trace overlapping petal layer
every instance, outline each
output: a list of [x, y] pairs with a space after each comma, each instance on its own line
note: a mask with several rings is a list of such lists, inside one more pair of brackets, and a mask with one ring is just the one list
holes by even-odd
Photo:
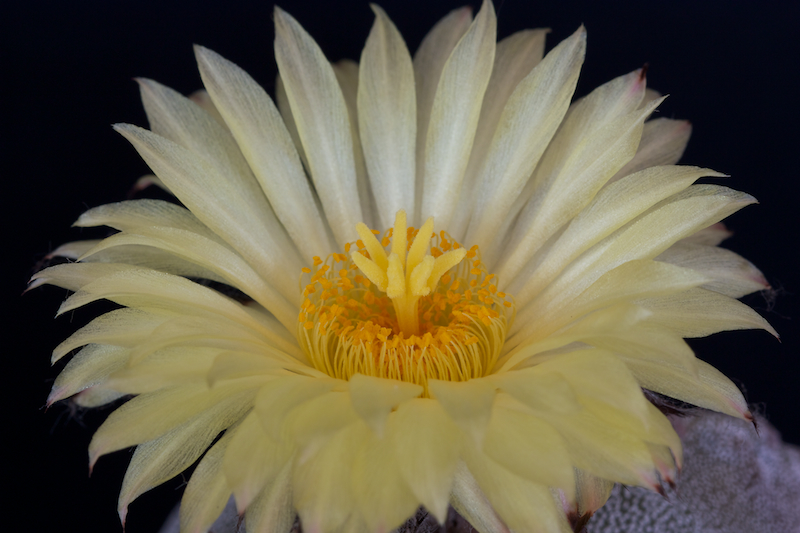
[[[568, 531], [567, 514], [590, 512], [602, 505], [613, 482], [656, 488], [672, 480], [681, 464], [681, 444], [666, 418], [642, 396], [641, 387], [697, 405], [745, 418], [750, 414], [739, 390], [716, 370], [696, 358], [683, 339], [730, 329], [773, 328], [736, 298], [768, 286], [760, 272], [742, 257], [718, 247], [722, 219], [756, 200], [720, 185], [694, 184], [699, 177], [722, 177], [711, 170], [676, 165], [690, 134], [687, 123], [663, 118], [648, 120], [662, 99], [647, 90], [642, 70], [618, 77], [581, 99], [572, 99], [587, 40], [582, 28], [543, 57], [544, 30], [523, 31], [496, 43], [496, 14], [487, 0], [473, 21], [468, 10], [453, 11], [430, 32], [413, 59], [399, 32], [379, 7], [360, 62], [331, 65], [314, 41], [290, 15], [276, 8], [277, 104], [239, 67], [201, 46], [195, 50], [206, 92], [189, 99], [150, 80], [139, 80], [151, 129], [117, 125], [181, 205], [155, 200], [134, 200], [92, 209], [80, 217], [77, 226], [109, 226], [119, 231], [105, 240], [65, 244], [56, 254], [77, 260], [36, 273], [32, 286], [49, 283], [74, 291], [59, 313], [105, 298], [122, 306], [81, 328], [54, 351], [54, 361], [79, 348], [56, 381], [48, 403], [72, 397], [90, 407], [135, 395], [113, 412], [91, 440], [91, 462], [106, 453], [136, 445], [118, 503], [123, 520], [133, 499], [202, 458], [186, 490], [180, 518], [184, 532], [205, 532], [232, 494], [250, 532], [287, 530], [298, 512], [306, 531], [389, 531], [422, 506], [443, 521], [450, 503], [480, 531]], [[296, 318], [310, 309], [298, 281], [303, 271], [320, 278], [322, 259], [360, 238], [356, 225], [387, 231], [401, 209], [415, 228], [432, 216], [437, 240], [481, 252], [473, 267], [498, 273], [491, 287], [513, 299], [516, 317], [503, 325], [504, 337], [485, 341], [499, 350], [496, 364], [466, 382], [432, 377], [421, 385], [357, 373], [345, 381], [314, 365]], [[407, 281], [426, 252], [399, 233], [365, 251], [390, 278], [397, 251], [410, 246]], [[202, 280], [235, 288], [244, 298], [232, 299]], [[370, 291], [352, 291], [347, 296], [358, 305]], [[434, 271], [430, 258], [423, 282]]]

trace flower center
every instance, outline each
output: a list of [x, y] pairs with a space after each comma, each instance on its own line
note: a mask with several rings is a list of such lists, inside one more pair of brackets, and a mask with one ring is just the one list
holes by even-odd
[[382, 235], [361, 223], [356, 228], [361, 239], [345, 246], [345, 254], [334, 253], [325, 260], [314, 257], [314, 269], [304, 268], [301, 283], [305, 299], [298, 316], [298, 338], [314, 367], [334, 377], [347, 380], [356, 373], [416, 383], [427, 389], [427, 379], [462, 381], [483, 376], [490, 372], [498, 358], [514, 313], [514, 307], [507, 295], [497, 290], [495, 275], [487, 272], [481, 261], [478, 246], [466, 249], [443, 232], [434, 235], [432, 217], [418, 230], [406, 225], [406, 212], [398, 211], [394, 226]]

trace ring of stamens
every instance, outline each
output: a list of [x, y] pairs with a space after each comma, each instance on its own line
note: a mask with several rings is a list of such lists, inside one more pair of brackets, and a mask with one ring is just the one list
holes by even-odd
[[345, 245], [345, 254], [334, 253], [324, 260], [314, 256], [314, 268], [304, 268], [300, 283], [304, 298], [298, 318], [298, 339], [315, 368], [334, 377], [347, 380], [355, 373], [422, 384], [427, 397], [427, 379], [464, 381], [486, 375], [497, 361], [514, 313], [513, 303], [507, 295], [498, 291], [496, 277], [486, 271], [477, 246], [466, 249], [443, 232], [433, 234], [433, 219], [429, 219], [419, 230], [406, 226], [406, 214], [399, 211], [394, 226], [377, 239], [378, 232], [358, 224], [359, 241]]

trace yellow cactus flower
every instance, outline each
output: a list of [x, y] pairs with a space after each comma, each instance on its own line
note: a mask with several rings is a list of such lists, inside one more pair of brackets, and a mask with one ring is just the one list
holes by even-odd
[[496, 43], [496, 13], [488, 0], [473, 19], [470, 9], [453, 10], [430, 31], [413, 58], [391, 20], [379, 7], [359, 62], [332, 63], [293, 17], [276, 8], [277, 103], [239, 67], [202, 46], [195, 50], [205, 90], [189, 99], [151, 80], [138, 80], [151, 129], [116, 125], [156, 174], [145, 179], [163, 185], [181, 204], [143, 198], [92, 208], [78, 219], [77, 226], [108, 226], [119, 231], [104, 240], [66, 243], [55, 254], [76, 260], [36, 273], [32, 286], [50, 283], [73, 291], [59, 314], [103, 298], [121, 306], [84, 326], [55, 349], [53, 362], [78, 349], [57, 379], [48, 403], [72, 397], [81, 406], [97, 406], [131, 395], [99, 428], [90, 445], [91, 465], [103, 455], [136, 445], [118, 500], [122, 521], [132, 500], [200, 461], [186, 488], [181, 509], [181, 531], [206, 532], [232, 495], [249, 532], [288, 531], [298, 514], [305, 532], [390, 531], [422, 507], [443, 522], [450, 504], [479, 531], [571, 531], [568, 518], [584, 520], [605, 501], [614, 482], [659, 490], [681, 467], [681, 443], [666, 417], [644, 397], [643, 389], [742, 418], [751, 417], [740, 391], [716, 369], [697, 359], [683, 339], [743, 328], [773, 329], [737, 297], [768, 287], [761, 273], [743, 258], [717, 246], [726, 234], [719, 222], [755, 199], [717, 184], [693, 184], [700, 177], [722, 177], [712, 170], [676, 165], [690, 134], [688, 122], [650, 117], [663, 98], [647, 87], [642, 69], [612, 80], [579, 100], [573, 95], [586, 48], [583, 27], [544, 56], [544, 30], [521, 31]]

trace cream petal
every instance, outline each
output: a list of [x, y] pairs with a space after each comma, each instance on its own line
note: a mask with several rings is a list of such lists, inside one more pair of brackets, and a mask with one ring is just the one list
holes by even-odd
[[443, 524], [446, 518], [450, 491], [458, 461], [460, 445], [459, 429], [449, 418], [438, 402], [428, 399], [419, 398], [402, 403], [390, 417], [387, 438], [394, 446], [393, 460], [397, 463], [401, 475], [421, 504]]
[[590, 398], [590, 402], [599, 401], [638, 417], [643, 421], [649, 421], [649, 403], [641, 393], [639, 385], [621, 361], [611, 353], [600, 350], [580, 350], [543, 362], [537, 369], [539, 373], [561, 373], [581, 398]]
[[[205, 182], [209, 189], [219, 192], [226, 189], [234, 194], [229, 200], [243, 202], [226, 205], [226, 198], [216, 198], [229, 211], [233, 206], [244, 211], [243, 207], [248, 204], [252, 210], [249, 214], [255, 214], [265, 225], [259, 233], [266, 233], [270, 241], [274, 242], [287, 256], [287, 260], [297, 260], [297, 252], [287, 235], [285, 229], [277, 220], [270, 204], [266, 201], [252, 172], [230, 132], [220, 125], [189, 100], [178, 93], [153, 81], [140, 79], [142, 100], [154, 133], [191, 151], [205, 164], [206, 172], [225, 177], [214, 182]], [[164, 176], [160, 176], [191, 210], [193, 206], [187, 203], [180, 190], [176, 189]], [[241, 225], [248, 226], [240, 219]], [[196, 179], [193, 185], [197, 188]]]
[[86, 240], [69, 242], [58, 246], [56, 249], [46, 255], [44, 259], [51, 259], [55, 257], [62, 257], [73, 260], [77, 260], [81, 256], [98, 244], [102, 240], [98, 239], [96, 240]]
[[287, 417], [286, 426], [289, 435], [293, 438], [299, 449], [299, 461], [303, 462], [327, 442], [333, 435], [356, 422], [362, 423], [352, 406], [351, 398], [347, 392], [332, 391], [321, 394], [302, 403], [293, 409]]
[[179, 93], [152, 80], [137, 77], [143, 104], [152, 132], [173, 142], [193, 152], [203, 155], [206, 160], [228, 175], [229, 179], [244, 182], [252, 181], [252, 175], [234, 139], [228, 130], [196, 104]]
[[481, 10], [468, 30], [458, 43], [443, 68], [434, 99], [428, 128], [425, 133], [424, 176], [422, 190], [416, 193], [417, 203], [420, 207], [418, 222], [433, 216], [440, 228], [447, 228], [455, 208], [476, 130], [482, 101], [489, 79], [494, 60], [496, 33], [496, 17], [490, 0], [484, 0]]
[[602, 189], [592, 201], [573, 220], [552, 246], [539, 254], [522, 270], [515, 283], [508, 284], [508, 290], [514, 294], [518, 308], [523, 308], [552, 281], [554, 277], [582, 253], [659, 202], [681, 191], [703, 176], [722, 176], [712, 171], [696, 167], [666, 166], [650, 168], [627, 177]]
[[631, 260], [620, 265], [605, 273], [583, 292], [578, 295], [566, 294], [547, 299], [547, 303], [535, 301], [530, 305], [520, 310], [517, 316], [517, 324], [522, 324], [518, 329], [512, 328], [511, 335], [523, 338], [532, 332], [534, 326], [540, 335], [545, 335], [553, 332], [582, 316], [600, 308], [642, 298], [654, 297], [671, 294], [699, 286], [709, 281], [709, 277], [698, 271], [650, 260]]
[[570, 345], [591, 338], [620, 336], [653, 314], [642, 307], [627, 302], [599, 310], [579, 319], [556, 333], [541, 335], [536, 332], [525, 332], [507, 341], [508, 347], [515, 346], [500, 358], [496, 365], [498, 372], [506, 371], [518, 366], [529, 366], [540, 363], [553, 357], [553, 350], [568, 350]]
[[95, 385], [78, 393], [72, 399], [77, 406], [85, 408], [93, 408], [100, 407], [123, 398], [125, 394], [102, 387], [102, 385]]
[[203, 81], [230, 130], [277, 216], [308, 264], [315, 255], [325, 256], [334, 251], [335, 246], [321, 212], [317, 210], [316, 200], [306, 177], [290, 136], [277, 109], [269, 96], [253, 79], [240, 68], [208, 49], [196, 45], [195, 52]]
[[489, 501], [486, 495], [464, 462], [462, 461], [458, 463], [454, 481], [451, 502], [456, 511], [481, 533], [510, 533], [508, 528], [499, 517]]
[[221, 413], [232, 411], [242, 412], [243, 406], [251, 406], [255, 392], [251, 383], [240, 383], [230, 386], [209, 390], [203, 382], [178, 387], [163, 389], [155, 392], [136, 396], [111, 413], [94, 435], [89, 447], [90, 469], [100, 456], [134, 445], [156, 439], [200, 415], [211, 410]]
[[504, 220], [504, 216], [518, 197], [562, 121], [573, 94], [585, 53], [586, 33], [582, 28], [571, 37], [563, 41], [552, 51], [519, 83], [503, 109], [491, 146], [477, 176], [476, 187], [472, 192], [474, 209], [465, 241], [489, 248], [490, 241], [503, 239], [497, 233]]
[[245, 514], [245, 525], [247, 533], [284, 533], [292, 528], [296, 515], [292, 502], [292, 491], [291, 480], [292, 466], [291, 462], [287, 462], [270, 484], [266, 486], [248, 508]]
[[398, 404], [420, 396], [424, 390], [422, 386], [406, 382], [356, 374], [347, 382], [353, 409], [370, 427], [376, 434], [382, 437], [387, 419], [390, 413]]
[[665, 262], [700, 271], [714, 280], [703, 287], [734, 298], [738, 298], [756, 291], [769, 289], [769, 285], [761, 272], [751, 263], [737, 254], [722, 248], [685, 242], [678, 242], [659, 255], [656, 260]]
[[471, 7], [464, 7], [452, 11], [437, 23], [424, 38], [413, 59], [417, 113], [416, 164], [415, 205], [419, 206], [423, 185], [427, 133], [435, 97], [444, 66], [456, 45], [470, 26], [472, 20]]
[[56, 379], [47, 400], [47, 406], [78, 393], [83, 390], [103, 382], [114, 372], [124, 367], [128, 360], [129, 350], [118, 346], [90, 344], [79, 351], [67, 364]]
[[110, 376], [104, 385], [111, 389], [124, 393], [137, 394], [153, 392], [164, 387], [172, 387], [195, 383], [202, 382], [214, 360], [221, 350], [215, 346], [207, 346], [198, 341], [196, 345], [180, 346], [156, 350], [135, 361], [131, 359], [126, 367], [119, 370]]
[[298, 406], [328, 392], [338, 385], [337, 380], [315, 377], [293, 375], [274, 380], [261, 387], [255, 401], [255, 407], [264, 429], [273, 440], [280, 440], [283, 427], [289, 412]]
[[[512, 240], [510, 244], [515, 247], [520, 243], [532, 222], [537, 216], [538, 207], [544, 200], [550, 190], [557, 189], [556, 182], [569, 181], [576, 178], [564, 172], [564, 166], [572, 159], [573, 151], [584, 146], [584, 154], [586, 140], [593, 137], [595, 142], [603, 146], [603, 141], [613, 144], [614, 138], [606, 138], [596, 133], [614, 120], [636, 111], [642, 99], [644, 92], [645, 81], [640, 70], [617, 78], [597, 88], [586, 97], [580, 99], [571, 105], [562, 124], [512, 208], [503, 227], [502, 235], [508, 234], [514, 216], [521, 212], [521, 220], [512, 224], [517, 227], [509, 236]], [[600, 176], [593, 179], [606, 179], [611, 176]], [[544, 244], [542, 240], [537, 246]]]
[[539, 296], [528, 304], [548, 308], [551, 301], [569, 299], [594, 283], [599, 276], [628, 261], [653, 258], [660, 254], [675, 242], [725, 217], [755, 201], [751, 196], [723, 187], [711, 185], [693, 185], [656, 205], [624, 226], [573, 261]]
[[256, 352], [250, 352], [224, 351], [216, 356], [206, 375], [206, 380], [211, 388], [229, 380], [238, 380], [258, 376], [262, 376], [267, 381], [295, 373], [300, 375], [321, 377], [325, 375], [299, 362], [291, 360], [282, 354], [267, 350], [263, 350]]
[[297, 21], [277, 6], [274, 15], [276, 36], [275, 43], [275, 55], [300, 138], [304, 147], [311, 176], [338, 245], [355, 240], [355, 225], [362, 221], [353, 157], [353, 149], [347, 108], [333, 70], [318, 46]]
[[292, 289], [296, 283], [295, 275], [302, 267], [302, 263], [293, 245], [273, 214], [256, 180], [239, 183], [222, 175], [212, 166], [204, 163], [202, 157], [148, 131], [128, 125], [116, 125], [116, 129], [131, 142], [140, 154], [161, 179], [165, 181], [183, 203], [205, 224], [237, 250], [259, 273], [265, 280], [269, 280], [288, 301], [299, 303], [297, 291]]
[[625, 356], [656, 361], [662, 361], [668, 364], [680, 366], [689, 372], [696, 375], [698, 371], [698, 360], [686, 342], [668, 329], [651, 323], [643, 323], [615, 335], [599, 335], [595, 337], [585, 337], [584, 342], [591, 345], [609, 350], [620, 356]]
[[34, 274], [29, 283], [28, 290], [46, 284], [51, 284], [75, 292], [93, 281], [97, 278], [131, 270], [137, 268], [122, 264], [85, 264], [65, 263], [46, 268]]
[[663, 118], [656, 118], [645, 123], [640, 143], [635, 156], [609, 180], [609, 184], [628, 175], [645, 169], [649, 167], [676, 164], [682, 156], [691, 135], [692, 127], [688, 121]]
[[219, 124], [227, 129], [228, 127], [224, 119], [217, 108], [208, 92], [205, 90], [201, 89], [190, 94], [188, 98], [206, 112], [210, 116], [216, 120]]
[[729, 238], [733, 235], [732, 231], [728, 230], [724, 223], [719, 222], [712, 225], [682, 239], [681, 242], [687, 243], [700, 244], [711, 246], [717, 246], [723, 241]]
[[576, 485], [576, 510], [578, 516], [582, 516], [587, 513], [593, 514], [606, 503], [609, 498], [615, 483], [605, 479], [594, 476], [580, 469], [575, 469]]
[[221, 280], [225, 283], [240, 290], [272, 312], [280, 313], [280, 309], [275, 307], [273, 301], [282, 299], [280, 294], [261, 277], [240, 255], [226, 247], [193, 232], [166, 227], [151, 226], [139, 228], [133, 234], [124, 232], [107, 238], [83, 256], [81, 260], [89, 258], [96, 253], [118, 246], [138, 245], [156, 248], [175, 255], [184, 260], [197, 265], [205, 271], [211, 271], [214, 275], [213, 280]]
[[[128, 307], [163, 309], [192, 316], [225, 317], [235, 322], [270, 336], [269, 328], [245, 311], [241, 304], [213, 290], [183, 278], [152, 270], [124, 265], [112, 265], [85, 263], [61, 265], [48, 269], [51, 279], [47, 281], [62, 287], [76, 278], [85, 276], [95, 278], [86, 284], [76, 288], [66, 287], [77, 292], [68, 298], [59, 309], [60, 314], [103, 298], [111, 300]], [[117, 269], [100, 269], [96, 267], [122, 267]], [[293, 323], [293, 319], [287, 319], [289, 323]]]
[[658, 486], [654, 463], [646, 443], [632, 432], [633, 428], [621, 429], [608, 424], [588, 410], [570, 415], [561, 414], [555, 415], [543, 411], [536, 414], [551, 425], [562, 435], [565, 446], [575, 466], [603, 478], [631, 485], [641, 486], [653, 489]]
[[214, 272], [197, 264], [177, 256], [165, 250], [138, 244], [124, 244], [116, 239], [113, 246], [107, 247], [99, 243], [94, 248], [87, 251], [91, 252], [91, 256], [81, 255], [81, 263], [118, 263], [155, 270], [183, 277], [217, 282], [223, 284], [231, 283]]
[[401, 35], [382, 9], [373, 4], [372, 8], [377, 16], [361, 56], [358, 84], [358, 116], [360, 137], [377, 210], [376, 221], [381, 229], [392, 227], [396, 211], [405, 209], [413, 221], [415, 209], [415, 183], [416, 101], [413, 68], [411, 58]]
[[359, 128], [358, 106], [357, 99], [359, 80], [359, 65], [354, 61], [345, 59], [331, 64], [342, 92], [347, 108], [353, 145], [353, 150], [357, 184], [362, 214], [362, 221], [370, 227], [376, 227], [376, 218], [374, 200], [366, 165]]
[[777, 338], [778, 334], [766, 320], [748, 306], [732, 298], [704, 288], [697, 288], [679, 294], [636, 301], [654, 314], [648, 320], [668, 328], [681, 337], [689, 338], [706, 336], [720, 331], [746, 329], [764, 329]]
[[557, 532], [566, 533], [570, 531], [564, 514], [558, 507], [549, 489], [546, 485], [531, 482], [509, 471], [472, 446], [467, 449], [465, 461], [483, 491], [499, 516], [512, 531], [526, 531], [544, 533]]
[[169, 313], [148, 310], [124, 308], [112, 311], [96, 318], [78, 330], [54, 349], [51, 361], [53, 364], [74, 349], [92, 343], [107, 344], [119, 347], [130, 347], [147, 338], [155, 328], [176, 315]]
[[530, 481], [548, 486], [562, 488], [573, 498], [573, 468], [569, 456], [566, 452], [560, 435], [549, 425], [540, 419], [529, 414], [514, 410], [498, 407], [493, 410], [491, 419], [486, 435], [483, 451], [489, 458], [516, 475]]
[[250, 412], [238, 425], [228, 445], [224, 456], [222, 468], [228, 485], [233, 492], [240, 515], [256, 499], [264, 488], [272, 483], [287, 463], [291, 462], [292, 449], [284, 443], [275, 442], [266, 435], [255, 412]]
[[495, 386], [491, 381], [483, 379], [475, 379], [464, 382], [451, 382], [431, 379], [427, 381], [429, 389], [453, 421], [480, 446], [483, 440], [491, 415], [495, 394]]
[[362, 440], [354, 458], [350, 479], [358, 511], [370, 531], [392, 531], [403, 524], [408, 517], [413, 515], [420, 503], [402, 477], [398, 464], [393, 457], [394, 443], [371, 432]]
[[275, 101], [284, 123], [294, 144], [296, 150], [301, 160], [305, 170], [309, 172], [309, 166], [307, 157], [300, 138], [296, 123], [294, 119], [285, 86], [279, 73], [276, 77], [275, 84]]
[[637, 110], [609, 120], [603, 127], [588, 134], [578, 147], [570, 150], [570, 154], [557, 175], [537, 188], [534, 195], [521, 213], [511, 240], [514, 252], [505, 257], [498, 274], [512, 281], [541, 246], [561, 228], [584, 209], [613, 174], [634, 155], [640, 138], [644, 119], [661, 101], [657, 100], [643, 110]]
[[350, 478], [356, 453], [362, 443], [371, 433], [365, 423], [355, 423], [332, 435], [318, 451], [305, 461], [297, 463], [293, 473], [292, 484], [294, 493], [293, 503], [300, 516], [304, 532], [317, 533], [336, 531], [355, 512], [356, 504], [351, 484], [343, 481]]
[[231, 491], [225, 478], [222, 468], [222, 459], [234, 433], [230, 428], [208, 451], [193, 472], [182, 497], [179, 514], [181, 531], [188, 533], [206, 533], [221, 513], [230, 497]]
[[220, 433], [239, 419], [246, 410], [250, 408], [250, 402], [238, 398], [238, 401], [223, 401], [204, 410], [197, 416], [160, 437], [137, 446], [125, 475], [119, 497], [118, 508], [121, 520], [124, 526], [128, 506], [132, 501], [145, 492], [167, 481], [187, 468], [201, 456]]
[[154, 226], [161, 226], [190, 231], [225, 245], [225, 241], [214, 233], [198, 219], [192, 212], [185, 208], [162, 200], [141, 199], [107, 204], [90, 209], [80, 216], [74, 225], [80, 227], [108, 226], [121, 231], [133, 231], [141, 227]]
[[521, 80], [526, 77], [541, 60], [544, 54], [545, 37], [549, 30], [542, 29], [519, 31], [497, 43], [495, 58], [491, 76], [483, 99], [479, 121], [464, 180], [457, 210], [448, 229], [449, 234], [458, 240], [463, 240], [472, 209], [473, 189], [477, 174], [483, 164], [502, 112], [509, 98]]
[[642, 387], [688, 403], [748, 420], [752, 420], [752, 416], [740, 391], [731, 381], [720, 372], [703, 361], [697, 360], [698, 371], [696, 375], [679, 366], [663, 361], [639, 359], [621, 356]]

